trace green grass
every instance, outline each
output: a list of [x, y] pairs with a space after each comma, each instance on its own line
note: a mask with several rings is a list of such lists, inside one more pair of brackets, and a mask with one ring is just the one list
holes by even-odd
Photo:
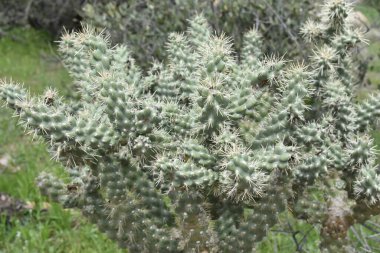
[[37, 93], [41, 93], [47, 86], [53, 86], [61, 90], [65, 90], [70, 82], [70, 78], [68, 74], [59, 63], [54, 46], [49, 43], [50, 38], [46, 33], [39, 31], [35, 31], [23, 29], [12, 30], [10, 35], [1, 39], [0, 52], [1, 57], [0, 64], [0, 76], [3, 78], [10, 78], [22, 83], [26, 83], [32, 92]]
[[[36, 141], [32, 141], [31, 137], [25, 135], [24, 130], [16, 125], [17, 121], [8, 109], [0, 108], [0, 158], [10, 156], [9, 166], [0, 169], [0, 192], [5, 192], [16, 198], [35, 203], [35, 210], [29, 214], [24, 216], [19, 220], [15, 218], [10, 226], [4, 225], [4, 218], [0, 226], [0, 252], [119, 252], [118, 248], [102, 234], [97, 231], [96, 227], [86, 222], [78, 212], [65, 210], [58, 205], [52, 203], [48, 211], [41, 211], [42, 206], [47, 200], [41, 196], [33, 181], [41, 170], [48, 170], [58, 173], [62, 172], [61, 166], [51, 160], [44, 144]], [[22, 83], [34, 93], [42, 93], [45, 88], [52, 86], [66, 94], [71, 81], [69, 76], [57, 59], [55, 46], [48, 43], [51, 39], [47, 34], [39, 31], [18, 29], [11, 32], [10, 36], [0, 39], [0, 79], [11, 79], [17, 82]]]
[[357, 5], [355, 9], [363, 13], [367, 18], [370, 23], [378, 22], [380, 18], [380, 15], [378, 11], [372, 7], [364, 4]]

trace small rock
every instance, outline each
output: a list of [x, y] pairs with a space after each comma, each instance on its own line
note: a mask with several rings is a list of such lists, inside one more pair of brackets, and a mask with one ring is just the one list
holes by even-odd
[[0, 193], [0, 214], [4, 214], [7, 216], [15, 216], [19, 214], [24, 212], [26, 209], [26, 205], [24, 202], [13, 198], [7, 194], [3, 193]]
[[9, 165], [10, 160], [10, 156], [7, 154], [3, 155], [5, 156], [0, 157], [0, 169], [4, 169], [8, 167]]
[[19, 166], [14, 166], [13, 162], [12, 164], [12, 159], [10, 155], [6, 154], [0, 157], [0, 173], [6, 170], [13, 173], [17, 172], [21, 169], [20, 168]]

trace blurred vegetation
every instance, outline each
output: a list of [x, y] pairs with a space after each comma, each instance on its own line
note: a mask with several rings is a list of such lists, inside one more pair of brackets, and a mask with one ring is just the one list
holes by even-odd
[[365, 0], [363, 1], [366, 6], [376, 9], [378, 11], [380, 11], [380, 0]]
[[137, 0], [125, 1], [119, 0], [107, 1], [102, 0], [94, 2], [90, 1], [83, 8], [83, 14], [84, 22], [89, 23], [100, 29], [107, 28], [106, 31], [110, 33], [112, 41], [118, 43], [123, 42], [130, 46], [136, 60], [139, 65], [145, 68], [154, 59], [165, 60], [165, 43], [170, 32], [184, 32], [187, 26], [187, 21], [196, 14], [202, 12], [213, 29], [219, 34], [223, 32], [232, 38], [238, 54], [241, 46], [243, 33], [255, 27], [261, 32], [265, 41], [265, 53], [275, 52], [280, 55], [287, 54], [288, 57], [294, 57], [294, 51], [301, 51], [302, 46], [298, 33], [301, 25], [314, 10], [314, 5], [319, 1], [301, 0], [195, 0], [176, 0], [172, 1], [144, 0]]
[[47, 0], [0, 0], [0, 36], [8, 30], [16, 26], [30, 26], [48, 31], [54, 38], [58, 38], [64, 27], [67, 29], [71, 29], [79, 26], [80, 17], [78, 12], [79, 12], [84, 1], [78, 0], [53, 0], [55, 1]]
[[[365, 3], [359, 4], [356, 8], [356, 10], [362, 12], [368, 20], [369, 25], [368, 30], [367, 36], [369, 40], [369, 44], [367, 49], [364, 49], [362, 53], [363, 57], [367, 58], [368, 63], [368, 67], [366, 75], [366, 82], [371, 86], [365, 88], [364, 93], [368, 93], [368, 89], [380, 89], [380, 0], [371, 0], [369, 1], [362, 1]], [[373, 7], [378, 6], [378, 9]], [[380, 145], [380, 139], [378, 143]]]

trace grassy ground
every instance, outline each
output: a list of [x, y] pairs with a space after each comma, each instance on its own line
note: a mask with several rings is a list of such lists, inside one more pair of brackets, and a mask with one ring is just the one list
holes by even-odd
[[[51, 161], [44, 144], [33, 142], [29, 136], [25, 136], [23, 130], [16, 125], [16, 119], [9, 120], [12, 112], [1, 107], [0, 112], [0, 159], [4, 165], [0, 165], [0, 192], [5, 192], [16, 198], [33, 203], [35, 209], [21, 219], [14, 219], [10, 225], [5, 224], [4, 219], [0, 219], [0, 252], [118, 252], [122, 252], [92, 225], [87, 223], [78, 212], [63, 210], [60, 206], [51, 203], [49, 208], [45, 211], [47, 200], [41, 196], [34, 184], [34, 179], [41, 170], [51, 170], [59, 174], [63, 169], [56, 163]], [[0, 79], [6, 78], [23, 83], [35, 94], [40, 93], [48, 86], [53, 86], [64, 94], [68, 92], [70, 78], [57, 60], [55, 47], [49, 43], [50, 39], [45, 33], [30, 30], [15, 30], [12, 34], [13, 39], [9, 37], [0, 39]], [[283, 223], [276, 227], [267, 240], [260, 245], [260, 252], [279, 252], [283, 253], [296, 251], [296, 244], [294, 240], [301, 242], [304, 235], [308, 234], [303, 245], [304, 252], [318, 252], [318, 230], [307, 224], [296, 222], [290, 218]], [[354, 232], [350, 233], [357, 242], [357, 249], [363, 247], [366, 243], [373, 244], [373, 240], [366, 238], [371, 233], [360, 227], [356, 227], [355, 231], [361, 239], [357, 239]], [[369, 77], [373, 85], [380, 85], [380, 60], [371, 63]], [[374, 22], [380, 14], [362, 5], [361, 10]], [[370, 54], [380, 54], [380, 42], [370, 46]], [[380, 132], [375, 132], [374, 136], [378, 144], [380, 144]]]

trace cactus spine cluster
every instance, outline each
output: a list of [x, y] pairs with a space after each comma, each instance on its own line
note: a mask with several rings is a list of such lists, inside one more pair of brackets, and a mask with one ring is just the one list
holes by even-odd
[[[320, 20], [307, 22], [301, 32], [314, 49], [308, 63], [294, 63], [262, 54], [260, 35], [255, 29], [246, 34], [240, 61], [234, 53], [231, 41], [223, 35], [214, 36], [203, 16], [194, 17], [186, 34], [171, 34], [167, 45], [168, 59], [163, 63], [154, 63], [147, 75], [142, 73], [125, 46], [110, 47], [106, 36], [96, 33], [90, 28], [85, 28], [83, 32], [64, 35], [60, 44], [63, 60], [79, 88], [80, 101], [68, 101], [58, 96], [56, 91], [50, 89], [40, 97], [30, 97], [21, 86], [4, 82], [0, 87], [0, 96], [16, 113], [25, 127], [48, 143], [53, 156], [67, 168], [68, 179], [61, 179], [45, 172], [38, 177], [37, 184], [45, 194], [69, 208], [77, 208], [111, 238], [131, 252], [253, 252], [257, 243], [264, 239], [269, 229], [277, 223], [279, 214], [290, 208], [295, 216], [321, 226], [321, 250], [327, 252], [348, 252], [350, 247], [347, 237], [347, 229], [356, 222], [361, 222], [380, 212], [380, 171], [376, 168], [373, 144], [368, 133], [380, 112], [380, 95], [374, 96], [362, 103], [357, 103], [352, 90], [355, 84], [355, 78], [352, 73], [351, 49], [364, 40], [361, 34], [347, 21], [351, 8], [344, 0], [330, 0], [325, 3]], [[327, 199], [311, 199], [311, 193], [316, 190], [322, 191]]]

